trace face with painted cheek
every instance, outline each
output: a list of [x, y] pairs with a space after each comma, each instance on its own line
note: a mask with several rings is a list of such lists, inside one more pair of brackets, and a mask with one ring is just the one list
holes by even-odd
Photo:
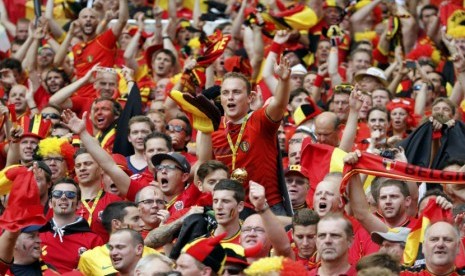
[[239, 213], [243, 208], [243, 202], [238, 203], [234, 197], [234, 192], [227, 190], [218, 190], [213, 192], [213, 209], [215, 213], [215, 218], [219, 225], [223, 225], [225, 226], [230, 225], [235, 223], [239, 223]]
[[[78, 201], [77, 196], [71, 199], [67, 198], [64, 194], [59, 198], [52, 197], [49, 202], [49, 206], [53, 211], [55, 216], [73, 216], [77, 209], [79, 204]], [[77, 189], [73, 184], [65, 183], [61, 183], [55, 185], [52, 192], [57, 190], [62, 191], [69, 191], [77, 193]]]

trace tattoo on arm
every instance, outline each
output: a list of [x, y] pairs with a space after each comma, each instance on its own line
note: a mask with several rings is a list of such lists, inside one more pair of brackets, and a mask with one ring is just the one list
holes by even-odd
[[174, 233], [180, 229], [182, 225], [182, 221], [183, 220], [179, 219], [167, 225], [159, 226], [158, 228], [151, 230], [145, 239], [145, 245], [152, 248], [158, 248], [172, 241]]

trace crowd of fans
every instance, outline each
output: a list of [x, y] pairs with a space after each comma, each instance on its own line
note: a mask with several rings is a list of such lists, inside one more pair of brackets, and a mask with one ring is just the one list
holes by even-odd
[[0, 275], [436, 275], [465, 275], [465, 164], [465, 8], [460, 0], [407, 0], [241, 0], [164, 0], [26, 1], [0, 0], [0, 229]]

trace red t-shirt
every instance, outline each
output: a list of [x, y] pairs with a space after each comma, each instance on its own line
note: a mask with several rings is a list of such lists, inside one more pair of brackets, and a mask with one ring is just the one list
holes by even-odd
[[[248, 179], [243, 183], [246, 190], [246, 196], [248, 193], [248, 184], [249, 180], [256, 181], [265, 187], [267, 202], [272, 206], [283, 201], [277, 182], [277, 159], [278, 149], [276, 137], [280, 122], [275, 123], [270, 120], [265, 113], [266, 106], [250, 114], [239, 146], [237, 150], [237, 158], [235, 168], [245, 168], [248, 174]], [[227, 165], [232, 172], [232, 152], [227, 139], [228, 130], [226, 126], [226, 119], [223, 117], [218, 130], [212, 134], [213, 153], [216, 159]], [[235, 145], [241, 129], [241, 124], [236, 125], [231, 125], [229, 132], [231, 136], [232, 143]]]
[[191, 183], [184, 189], [182, 193], [177, 196], [173, 199], [167, 204], [166, 209], [170, 212], [170, 216], [175, 214], [176, 212], [194, 205], [197, 201], [197, 200], [202, 194], [196, 186], [192, 183]]
[[154, 175], [149, 171], [148, 166], [143, 172], [139, 174], [135, 174], [130, 177], [131, 179], [130, 183], [126, 197], [129, 201], [135, 201], [135, 198], [138, 191], [147, 186], [154, 180]]
[[41, 84], [34, 95], [34, 100], [39, 111], [41, 111], [49, 102], [51, 95]]
[[[109, 193], [103, 192], [99, 200], [98, 200], [96, 208], [92, 211], [92, 220], [90, 225], [92, 232], [100, 236], [104, 243], [108, 242], [109, 238], [109, 233], [105, 229], [102, 223], [101, 216], [104, 210], [108, 204], [118, 201], [122, 201], [123, 199], [116, 195]], [[89, 211], [81, 202], [81, 207], [76, 211], [76, 215], [83, 217], [87, 221], [89, 217]], [[93, 205], [96, 200], [95, 198], [94, 201], [88, 202], [89, 208], [93, 209]]]
[[[76, 76], [79, 78], [83, 77], [96, 63], [100, 63], [100, 67], [113, 67], [115, 62], [116, 52], [116, 46], [117, 38], [113, 33], [112, 29], [108, 29], [107, 31], [99, 35], [93, 40], [86, 42], [82, 42], [74, 45], [72, 49], [74, 58], [74, 65]], [[77, 95], [95, 98], [95, 90], [93, 90], [93, 84], [87, 84], [79, 89], [76, 93]]]

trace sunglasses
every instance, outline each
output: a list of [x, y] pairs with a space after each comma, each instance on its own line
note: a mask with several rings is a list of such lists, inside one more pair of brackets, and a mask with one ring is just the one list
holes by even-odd
[[53, 190], [51, 194], [53, 198], [59, 199], [60, 198], [65, 194], [66, 198], [70, 199], [74, 199], [77, 195], [76, 192], [72, 191], [67, 191], [57, 190]]
[[171, 131], [179, 132], [177, 133], [184, 131], [184, 128], [182, 126], [176, 125], [167, 125], [165, 126], [166, 130], [173, 132]]
[[[422, 85], [415, 85], [414, 87], [413, 85], [413, 90], [416, 91], [422, 90], [421, 89]], [[433, 86], [429, 85], [426, 87], [430, 90], [433, 88], [431, 87]]]
[[182, 171], [184, 171], [180, 166], [174, 165], [159, 165], [155, 166], [156, 170], [160, 171], [165, 169], [168, 170], [173, 170], [178, 169]]
[[41, 114], [44, 119], [60, 119], [60, 115], [52, 113], [43, 113]]
[[351, 93], [352, 89], [353, 91], [354, 86], [350, 84], [339, 84], [341, 85], [336, 85], [334, 88], [335, 92], [340, 93]]

